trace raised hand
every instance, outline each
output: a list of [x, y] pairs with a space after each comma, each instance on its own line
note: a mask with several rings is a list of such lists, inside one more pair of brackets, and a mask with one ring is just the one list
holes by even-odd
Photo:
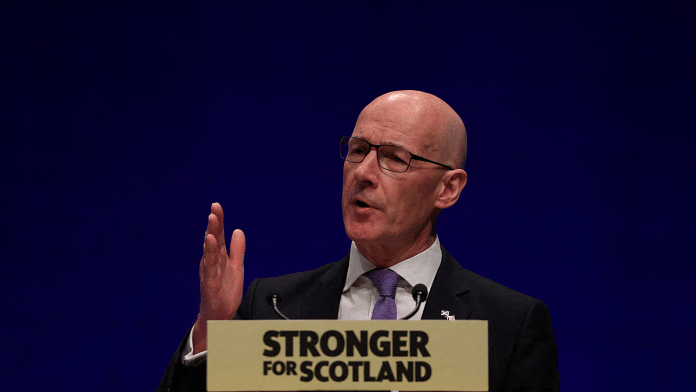
[[208, 218], [208, 224], [204, 241], [204, 251], [199, 268], [201, 299], [199, 315], [193, 329], [193, 354], [207, 350], [207, 320], [228, 320], [234, 317], [242, 301], [243, 293], [244, 268], [243, 263], [246, 243], [244, 233], [238, 229], [233, 232], [230, 242], [230, 252], [228, 256], [225, 240], [222, 206], [218, 203], [213, 203], [211, 207], [211, 213]]

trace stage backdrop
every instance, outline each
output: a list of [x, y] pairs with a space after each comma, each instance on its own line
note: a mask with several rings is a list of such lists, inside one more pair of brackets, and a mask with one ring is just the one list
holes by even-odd
[[696, 382], [693, 332], [696, 328], [694, 305], [694, 120], [696, 65], [693, 1], [601, 1], [502, 1], [210, 2], [106, 1], [0, 1], [0, 174], [0, 239], [3, 390], [144, 391], [155, 389], [172, 353], [196, 317], [199, 300], [198, 269], [209, 205], [217, 200], [225, 208], [227, 229], [242, 228], [247, 235], [246, 280], [314, 268], [344, 257], [349, 247], [340, 212], [342, 162], [338, 155], [338, 137], [350, 134], [359, 111], [375, 97], [391, 90], [418, 89], [438, 95], [459, 112], [469, 132], [468, 184], [458, 204], [443, 213], [437, 226], [441, 242], [464, 267], [548, 303], [559, 351], [559, 367], [564, 391], [690, 390]]

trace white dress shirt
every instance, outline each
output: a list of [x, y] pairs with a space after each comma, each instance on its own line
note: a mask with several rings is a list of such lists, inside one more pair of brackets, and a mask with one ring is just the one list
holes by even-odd
[[[364, 276], [364, 273], [376, 268], [366, 257], [361, 254], [353, 241], [350, 248], [349, 264], [345, 283], [339, 305], [338, 320], [370, 320], [375, 302], [379, 299], [379, 292], [370, 279]], [[415, 302], [412, 296], [412, 288], [419, 283], [425, 285], [430, 292], [436, 274], [441, 262], [442, 254], [438, 236], [434, 243], [426, 250], [389, 268], [402, 277], [398, 283], [395, 298], [397, 309], [397, 318], [401, 318], [409, 314], [415, 307]], [[183, 354], [182, 363], [187, 366], [193, 366], [198, 364], [206, 358], [207, 351], [193, 355], [192, 333], [190, 333]], [[426, 300], [418, 311], [410, 320], [420, 320], [425, 306]]]
[[[349, 264], [346, 280], [340, 302], [338, 316], [338, 320], [371, 320], [373, 306], [379, 298], [379, 292], [370, 279], [364, 276], [365, 273], [377, 267], [361, 254], [354, 242], [351, 246]], [[424, 284], [429, 292], [441, 262], [442, 254], [438, 237], [433, 244], [426, 250], [389, 268], [400, 275], [402, 279], [398, 283], [395, 298], [397, 310], [397, 318], [401, 318], [409, 314], [415, 307], [415, 302], [412, 296], [412, 288], [418, 284]], [[425, 302], [420, 309], [410, 320], [421, 320]]]

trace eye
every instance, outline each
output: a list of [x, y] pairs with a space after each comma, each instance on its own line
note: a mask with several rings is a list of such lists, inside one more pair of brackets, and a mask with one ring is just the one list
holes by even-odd
[[405, 163], [405, 161], [396, 155], [392, 155], [394, 154], [387, 156], [385, 156], [385, 158], [390, 160], [396, 163]]
[[369, 147], [363, 142], [354, 139], [348, 144], [348, 148], [349, 154], [359, 155], [363, 155], [367, 153]]
[[397, 148], [388, 148], [390, 149], [383, 148], [381, 152], [382, 157], [395, 163], [402, 164], [406, 164], [409, 159], [408, 153], [404, 150]]
[[362, 154], [365, 152], [365, 148], [362, 146], [355, 146], [350, 149], [350, 153], [357, 154]]

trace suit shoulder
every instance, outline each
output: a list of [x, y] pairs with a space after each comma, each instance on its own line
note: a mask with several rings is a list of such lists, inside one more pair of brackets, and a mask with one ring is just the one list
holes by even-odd
[[522, 326], [529, 322], [539, 325], [550, 323], [550, 316], [547, 306], [540, 300], [519, 292], [464, 268], [456, 262], [456, 266], [452, 266], [453, 274], [456, 278], [456, 283], [460, 297], [470, 312], [469, 317], [473, 319], [489, 320], [492, 330], [502, 329], [507, 331], [516, 330], [511, 336], [517, 336]]
[[255, 279], [251, 284], [247, 293], [247, 297], [250, 291], [256, 295], [261, 295], [263, 298], [269, 294], [277, 294], [286, 299], [294, 298], [298, 299], [307, 294], [326, 284], [341, 290], [344, 282], [348, 264], [348, 256], [339, 261], [324, 265], [316, 269], [283, 275], [275, 277], [261, 278]]
[[498, 298], [507, 302], [515, 302], [527, 304], [539, 300], [526, 294], [517, 291], [497, 282], [466, 269], [462, 267], [471, 285], [484, 293], [489, 293], [490, 296]]
[[312, 317], [312, 311], [305, 307], [305, 300], [316, 297], [319, 292], [324, 300], [326, 296], [337, 299], [335, 304], [337, 314], [338, 301], [345, 279], [348, 262], [347, 257], [340, 261], [328, 264], [312, 270], [284, 275], [275, 277], [255, 279], [250, 285], [240, 307], [240, 319], [272, 319], [277, 317], [268, 301], [271, 295], [277, 295], [281, 300], [283, 312], [291, 319], [312, 318], [328, 318], [326, 317]]
[[459, 292], [466, 291], [466, 296], [487, 304], [500, 306], [508, 309], [515, 308], [528, 308], [535, 303], [543, 303], [542, 301], [508, 287], [469, 270], [461, 266], [452, 256], [447, 253], [443, 260], [443, 264], [447, 263], [450, 275], [457, 283]]

